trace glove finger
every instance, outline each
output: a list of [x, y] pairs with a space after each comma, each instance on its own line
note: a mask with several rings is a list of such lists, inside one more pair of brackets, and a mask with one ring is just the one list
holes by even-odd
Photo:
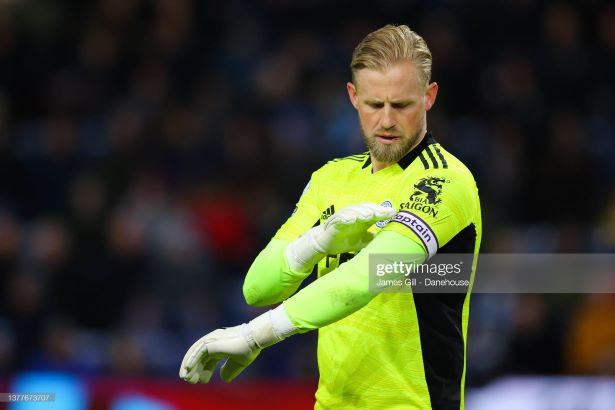
[[339, 226], [357, 225], [356, 229], [365, 229], [370, 225], [377, 221], [392, 218], [396, 213], [396, 209], [372, 203], [364, 203], [364, 204], [349, 206], [336, 213], [326, 221], [326, 225], [327, 229], [330, 225]]
[[351, 208], [353, 207], [348, 207], [338, 212], [331, 217], [326, 221], [326, 226], [333, 225], [345, 225], [354, 223], [360, 215], [356, 211]]
[[209, 346], [220, 340], [220, 338], [227, 336], [229, 333], [233, 333], [233, 328], [229, 328], [225, 329], [218, 329], [204, 336], [195, 342], [188, 350], [183, 358], [180, 370], [180, 377], [191, 370], [199, 362], [205, 360], [210, 356], [209, 351]]
[[396, 213], [395, 209], [391, 207], [386, 207], [381, 205], [369, 203], [358, 205], [364, 208], [366, 217], [362, 219], [366, 220], [377, 220], [389, 218], [393, 217]]
[[375, 213], [375, 216], [379, 218], [380, 219], [385, 219], [394, 217], [397, 213], [397, 211], [395, 208], [378, 205], [377, 208], [378, 208]]
[[365, 207], [361, 205], [354, 205], [346, 208], [339, 212], [339, 215], [334, 215], [335, 220], [333, 220], [336, 225], [353, 225], [360, 222], [367, 221], [373, 219], [374, 211], [368, 207]]
[[200, 373], [199, 381], [202, 383], [208, 383], [212, 376], [215, 368], [218, 362], [218, 359], [210, 358], [210, 359], [204, 362], [202, 366], [202, 369]]
[[202, 367], [203, 366], [199, 363], [192, 369], [188, 372], [184, 378], [184, 380], [188, 382], [189, 383], [194, 384], [198, 382], [199, 380]]
[[355, 219], [362, 220], [368, 219], [373, 217], [375, 210], [372, 206], [376, 204], [371, 204], [367, 203], [369, 204], [362, 204], [349, 207], [349, 210], [352, 210], [355, 216]]
[[240, 358], [234, 358], [230, 357], [223, 365], [220, 371], [220, 375], [223, 381], [228, 383], [235, 379], [246, 367], [254, 361], [258, 354], [254, 354], [243, 360], [237, 360]]
[[197, 363], [202, 357], [203, 353], [207, 353], [206, 347], [203, 338], [193, 344], [186, 353], [182, 361], [179, 374], [181, 378], [185, 378], [190, 371], [195, 367]]
[[392, 208], [372, 203], [363, 203], [365, 204], [356, 205], [348, 207], [339, 212], [339, 218], [336, 218], [336, 223], [346, 224], [365, 223], [372, 223], [375, 221], [392, 217], [397, 212]]

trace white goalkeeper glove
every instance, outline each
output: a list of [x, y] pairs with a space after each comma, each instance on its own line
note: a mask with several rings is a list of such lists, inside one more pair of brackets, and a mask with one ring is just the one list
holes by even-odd
[[346, 207], [335, 213], [322, 224], [311, 229], [288, 245], [286, 255], [289, 266], [293, 271], [302, 272], [309, 270], [326, 254], [330, 255], [359, 250], [366, 246], [373, 239], [373, 234], [367, 231], [375, 222], [392, 218], [396, 213], [396, 209], [372, 203], [365, 203]]
[[238, 326], [228, 328], [218, 329], [206, 335], [197, 341], [189, 348], [182, 361], [179, 373], [180, 378], [192, 384], [199, 382], [205, 383], [209, 381], [218, 362], [225, 359], [225, 363], [221, 366], [220, 375], [223, 381], [230, 382], [255, 360], [263, 348], [270, 346], [297, 332], [297, 330], [288, 317], [282, 305], [268, 311], [249, 322]]

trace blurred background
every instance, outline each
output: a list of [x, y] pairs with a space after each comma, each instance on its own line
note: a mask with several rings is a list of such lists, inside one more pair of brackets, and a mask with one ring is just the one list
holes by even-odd
[[[471, 167], [483, 200], [483, 253], [603, 253], [615, 251], [615, 6], [609, 1], [434, 1], [328, 2], [316, 0], [212, 1], [177, 0], [0, 0], [0, 390], [68, 391], [71, 402], [57, 408], [195, 408], [222, 395], [219, 407], [239, 397], [272, 397], [282, 390], [310, 406], [317, 377], [314, 333], [295, 338], [266, 351], [246, 372], [238, 386], [186, 386], [177, 381], [178, 366], [187, 347], [205, 332], [244, 321], [263, 311], [246, 306], [241, 293], [242, 280], [252, 260], [290, 214], [312, 171], [330, 159], [364, 151], [356, 116], [345, 92], [352, 50], [366, 33], [388, 23], [407, 24], [425, 38], [434, 56], [433, 79], [441, 88], [427, 123], [437, 140]], [[472, 300], [466, 383], [471, 393], [512, 375], [569, 376], [615, 376], [615, 295], [497, 295], [475, 294]], [[135, 397], [116, 398], [128, 386], [139, 394]]]

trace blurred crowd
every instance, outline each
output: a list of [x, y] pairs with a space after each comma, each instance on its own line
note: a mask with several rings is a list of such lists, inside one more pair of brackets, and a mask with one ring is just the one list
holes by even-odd
[[[471, 167], [480, 189], [484, 221], [483, 252], [611, 252], [615, 251], [615, 8], [609, 1], [411, 1], [391, 0], [370, 3], [285, 0], [202, 2], [191, 0], [103, 0], [95, 1], [13, 0], [0, 3], [0, 377], [25, 369], [53, 369], [105, 375], [175, 375], [185, 349], [206, 331], [244, 321], [261, 310], [245, 306], [240, 287], [248, 265], [288, 216], [313, 170], [332, 158], [364, 151], [356, 115], [345, 94], [352, 49], [366, 33], [387, 23], [407, 24], [426, 38], [434, 57], [433, 77], [441, 91], [427, 122], [436, 139]], [[615, 373], [615, 332], [614, 295], [473, 295], [467, 381], [478, 384], [507, 373]], [[316, 376], [314, 334], [292, 340], [265, 354], [249, 372], [256, 375], [300, 378]]]

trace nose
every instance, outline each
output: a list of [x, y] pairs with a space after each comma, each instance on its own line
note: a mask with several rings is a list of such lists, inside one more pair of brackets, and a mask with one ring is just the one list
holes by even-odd
[[395, 120], [390, 106], [386, 105], [383, 108], [383, 112], [381, 120], [381, 127], [385, 129], [385, 130], [389, 130], [395, 126]]

